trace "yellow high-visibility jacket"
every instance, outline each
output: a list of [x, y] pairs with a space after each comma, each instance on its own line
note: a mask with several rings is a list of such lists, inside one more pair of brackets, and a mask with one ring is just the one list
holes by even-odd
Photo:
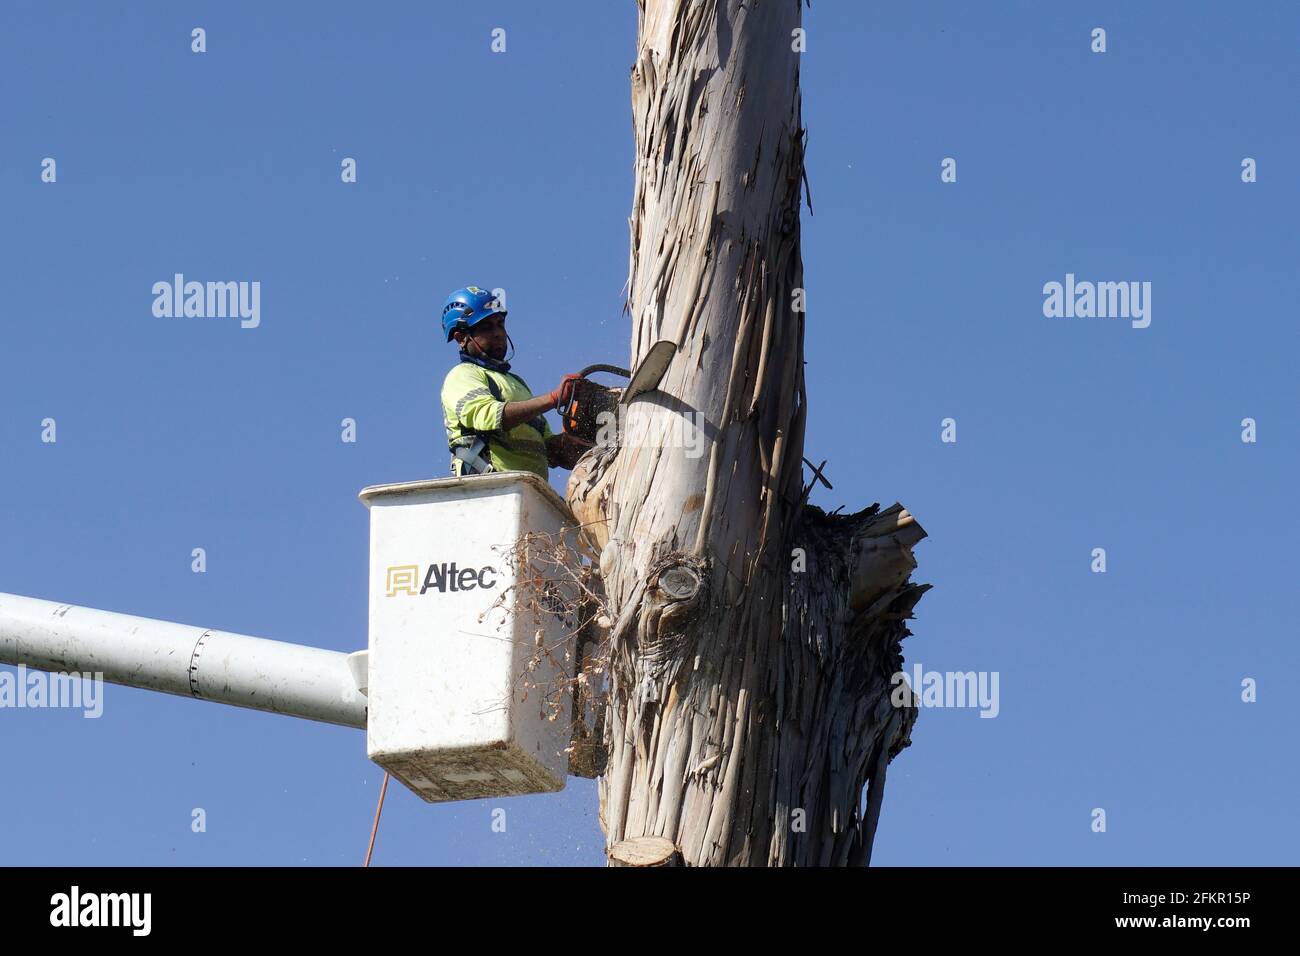
[[[440, 391], [449, 449], [471, 445], [477, 436], [487, 443], [486, 455], [493, 471], [531, 471], [544, 479], [548, 478], [548, 461], [545, 440], [553, 434], [544, 416], [517, 425], [507, 432], [501, 427], [505, 403], [529, 400], [534, 397], [524, 381], [512, 373], [495, 371], [468, 361], [461, 361], [447, 373]], [[451, 474], [462, 475], [463, 463], [452, 454]]]

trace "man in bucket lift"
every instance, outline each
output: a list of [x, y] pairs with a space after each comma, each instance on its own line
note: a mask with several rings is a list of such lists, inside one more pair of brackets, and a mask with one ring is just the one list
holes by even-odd
[[489, 290], [471, 286], [452, 292], [442, 309], [442, 326], [448, 343], [454, 340], [460, 346], [459, 363], [446, 374], [441, 393], [445, 427], [452, 456], [452, 474], [457, 476], [507, 471], [531, 471], [546, 480], [549, 467], [571, 468], [585, 447], [566, 434], [553, 434], [543, 414], [566, 401], [576, 375], [566, 375], [557, 389], [536, 398], [506, 360], [507, 343], [514, 347], [505, 330], [506, 313]]

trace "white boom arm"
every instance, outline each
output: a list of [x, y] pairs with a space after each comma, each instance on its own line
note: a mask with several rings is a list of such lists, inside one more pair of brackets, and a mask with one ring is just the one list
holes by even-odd
[[46, 671], [102, 673], [104, 681], [362, 729], [367, 726], [364, 656], [8, 594], [0, 592], [0, 663], [26, 666]]

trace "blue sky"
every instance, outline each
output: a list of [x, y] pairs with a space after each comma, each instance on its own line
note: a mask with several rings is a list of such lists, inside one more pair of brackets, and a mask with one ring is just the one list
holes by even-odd
[[[819, 3], [807, 11], [802, 75], [813, 215], [804, 214], [810, 459], [830, 459], [823, 507], [903, 503], [927, 529], [914, 579], [931, 583], [904, 647], [909, 669], [999, 672], [1000, 714], [926, 709], [890, 775], [874, 861], [880, 864], [1294, 864], [1297, 860], [1297, 609], [1296, 235], [1300, 8], [1291, 3]], [[586, 363], [628, 359], [629, 321], [621, 314], [632, 181], [628, 72], [635, 54], [635, 4], [594, 0], [543, 7], [527, 2], [327, 4], [40, 4], [7, 11], [0, 46], [0, 210], [0, 590], [348, 651], [366, 644], [367, 511], [355, 497], [364, 485], [442, 475], [447, 461], [435, 391], [453, 356], [435, 333], [436, 310], [449, 290], [468, 283], [507, 288], [519, 370], [539, 390]], [[360, 732], [111, 686], [99, 721], [70, 711], [0, 709], [0, 815], [8, 821], [0, 864], [359, 864], [380, 782]], [[595, 784], [574, 778], [562, 794], [431, 806], [390, 786], [375, 864], [601, 864]], [[261, 282], [261, 324], [153, 317], [150, 287], [174, 275]], [[1043, 285], [1069, 274], [1092, 281], [1150, 281], [1152, 322], [1043, 316]], [[192, 27], [207, 29], [208, 53], [190, 52]], [[190, 572], [192, 548], [207, 549], [208, 573]], [[356, 444], [338, 440], [343, 417], [358, 421]], [[339, 182], [345, 156], [357, 159], [358, 183]], [[507, 52], [489, 52], [492, 28], [507, 29]], [[57, 159], [57, 183], [40, 182], [42, 158]], [[43, 418], [57, 419], [58, 443], [40, 442]], [[957, 183], [939, 182], [944, 157], [957, 159]], [[1241, 182], [1242, 158], [1257, 160], [1258, 182]], [[492, 808], [507, 808], [506, 833], [491, 831]], [[207, 811], [207, 833], [190, 832], [194, 807]], [[1258, 681], [1258, 702], [1240, 701], [1245, 677]], [[940, 441], [942, 419], [957, 420], [957, 442]], [[1240, 440], [1244, 417], [1257, 420], [1258, 442]], [[1107, 29], [1107, 52], [1089, 50], [1096, 26]], [[1107, 549], [1107, 573], [1089, 570], [1096, 547]], [[1107, 832], [1091, 832], [1094, 807], [1107, 810]]]

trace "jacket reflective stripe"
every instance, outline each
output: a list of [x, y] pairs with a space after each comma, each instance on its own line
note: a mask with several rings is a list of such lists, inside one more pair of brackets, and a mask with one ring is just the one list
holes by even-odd
[[491, 392], [485, 388], [476, 388], [464, 394], [457, 403], [455, 409], [455, 413], [458, 418], [463, 411], [465, 404], [472, 399], [478, 397], [491, 395]]

